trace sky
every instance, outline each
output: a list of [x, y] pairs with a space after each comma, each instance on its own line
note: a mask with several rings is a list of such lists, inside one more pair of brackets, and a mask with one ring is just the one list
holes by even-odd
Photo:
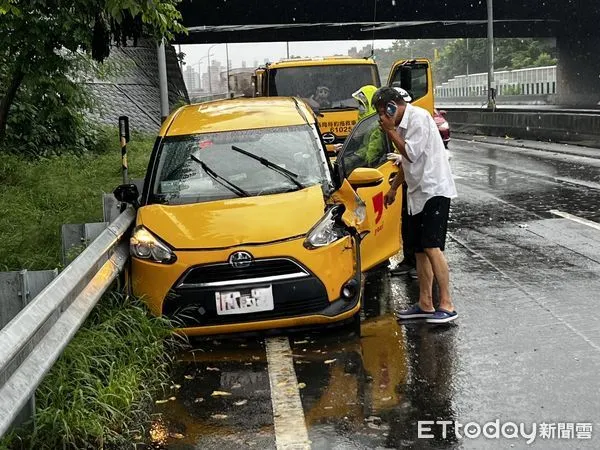
[[[276, 61], [287, 57], [287, 47], [285, 42], [270, 42], [266, 43], [232, 43], [227, 46], [231, 63], [231, 68], [242, 68], [242, 60], [246, 61], [248, 67], [254, 67], [255, 60], [259, 65], [264, 64], [264, 60]], [[337, 54], [347, 54], [348, 50], [353, 47], [360, 49], [366, 45], [371, 44], [372, 40], [358, 41], [347, 40], [345, 41], [322, 41], [300, 42], [289, 42], [290, 56], [327, 56]], [[197, 71], [199, 61], [202, 72], [206, 72], [208, 51], [210, 47], [211, 58], [220, 61], [222, 65], [226, 66], [226, 56], [227, 52], [225, 44], [197, 44], [193, 45], [181, 45], [181, 51], [186, 54], [184, 60], [186, 65], [195, 64]], [[393, 40], [375, 40], [375, 48], [386, 48], [392, 46]]]

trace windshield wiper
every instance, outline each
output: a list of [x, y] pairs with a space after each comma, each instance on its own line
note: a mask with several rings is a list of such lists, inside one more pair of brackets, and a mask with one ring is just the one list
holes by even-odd
[[201, 160], [195, 156], [196, 155], [191, 154], [191, 159], [198, 163], [202, 168], [212, 179], [216, 181], [220, 184], [236, 194], [241, 197], [249, 197], [251, 194], [216, 173], [211, 169]]
[[298, 175], [282, 167], [263, 157], [254, 154], [240, 148], [234, 145], [230, 146], [234, 151], [238, 152], [258, 161], [265, 166], [283, 175], [291, 181], [300, 189], [306, 188], [299, 182], [297, 180]]
[[339, 105], [330, 107], [324, 108], [321, 109], [331, 110], [342, 110], [340, 109], [347, 110], [354, 110], [358, 109], [357, 107], [353, 106], [342, 105]]

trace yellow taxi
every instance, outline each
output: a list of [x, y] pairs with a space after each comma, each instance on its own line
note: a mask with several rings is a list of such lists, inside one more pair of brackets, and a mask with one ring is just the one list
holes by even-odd
[[181, 107], [165, 119], [151, 156], [141, 197], [134, 185], [122, 185], [114, 191], [118, 200], [136, 204], [138, 216], [130, 239], [131, 269], [130, 286], [134, 295], [143, 298], [153, 313], [170, 318], [183, 333], [190, 335], [218, 334], [357, 321], [361, 303], [363, 272], [384, 261], [400, 249], [400, 201], [384, 211], [382, 199], [395, 172], [391, 164], [382, 164], [385, 175], [376, 167], [358, 167], [330, 162], [312, 109], [300, 99], [287, 97], [264, 97], [223, 100]]

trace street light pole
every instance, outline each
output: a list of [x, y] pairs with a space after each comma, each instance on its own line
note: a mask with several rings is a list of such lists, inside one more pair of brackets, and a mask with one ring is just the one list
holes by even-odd
[[466, 64], [466, 76], [467, 90], [466, 94], [468, 98], [470, 95], [470, 90], [469, 69], [469, 62], [470, 58], [469, 45], [469, 39], [467, 36], [466, 41], [466, 50], [467, 48], [466, 57], [467, 57]]
[[165, 50], [165, 40], [163, 37], [157, 47], [158, 70], [159, 74], [159, 88], [160, 104], [161, 124], [166, 119], [169, 114], [168, 84], [167, 79], [166, 57]]
[[209, 92], [212, 97], [212, 91], [211, 72], [210, 52], [210, 50], [218, 44], [213, 44], [213, 45], [209, 47], [207, 54], [208, 62], [208, 72]]
[[228, 43], [226, 43], [226, 60], [227, 64], [226, 68], [227, 84], [227, 96], [229, 99], [230, 95], [230, 67], [229, 60]]
[[487, 32], [488, 54], [488, 108], [495, 109], [495, 100], [494, 89], [495, 85], [494, 80], [494, 48], [493, 25], [493, 0], [487, 0], [487, 11], [488, 15]]
[[196, 63], [192, 64], [192, 66], [198, 66], [199, 82], [199, 88], [202, 89], [202, 77], [201, 68], [202, 62], [203, 60], [208, 58], [208, 55], [200, 58]]

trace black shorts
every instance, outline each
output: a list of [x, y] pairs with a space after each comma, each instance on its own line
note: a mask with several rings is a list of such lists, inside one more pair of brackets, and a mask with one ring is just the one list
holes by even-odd
[[408, 215], [408, 221], [409, 225], [408, 236], [414, 249], [415, 253], [423, 253], [425, 248], [439, 248], [444, 251], [445, 245], [450, 205], [450, 198], [440, 196], [436, 196], [427, 201], [422, 211], [415, 215]]

